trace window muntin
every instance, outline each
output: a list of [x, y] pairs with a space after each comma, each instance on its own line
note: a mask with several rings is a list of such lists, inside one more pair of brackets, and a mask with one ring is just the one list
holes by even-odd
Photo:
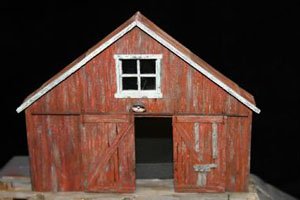
[[160, 66], [162, 55], [152, 55], [146, 54], [136, 55], [136, 54], [130, 55], [115, 55], [116, 62], [117, 82], [117, 91], [114, 97], [121, 98], [161, 98], [162, 96], [160, 88]]

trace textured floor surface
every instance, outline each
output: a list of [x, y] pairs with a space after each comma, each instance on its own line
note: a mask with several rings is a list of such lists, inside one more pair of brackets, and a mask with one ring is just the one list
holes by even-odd
[[[110, 193], [103, 194], [95, 193], [73, 192], [46, 193], [32, 192], [31, 189], [29, 174], [28, 157], [24, 156], [16, 156], [3, 167], [0, 172], [0, 199], [41, 199], [45, 200], [50, 199], [76, 199], [103, 200], [101, 199], [111, 200], [115, 199], [122, 200], [136, 200], [143, 199], [150, 200], [154, 199], [161, 200], [159, 199], [168, 200], [211, 200], [236, 200], [240, 199], [255, 200], [259, 199], [262, 200], [295, 200], [297, 199], [283, 192], [254, 175], [251, 175], [249, 193], [228, 193], [208, 194], [186, 193], [178, 193], [174, 192], [173, 183], [173, 179], [138, 179], [137, 182], [136, 192], [131, 194], [108, 194]], [[158, 166], [154, 166], [154, 169]]]

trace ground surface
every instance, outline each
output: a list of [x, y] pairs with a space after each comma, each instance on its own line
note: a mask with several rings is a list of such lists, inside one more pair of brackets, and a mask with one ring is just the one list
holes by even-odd
[[258, 177], [254, 175], [251, 175], [250, 188], [248, 193], [220, 193], [216, 194], [178, 193], [174, 192], [173, 183], [172, 179], [166, 179], [162, 180], [156, 179], [138, 179], [137, 182], [136, 192], [131, 194], [112, 194], [108, 193], [104, 194], [95, 193], [73, 192], [44, 193], [36, 192], [32, 192], [31, 189], [29, 174], [28, 158], [24, 156], [16, 156], [5, 165], [6, 166], [0, 170], [0, 199], [34, 199], [45, 200], [49, 199], [54, 200], [69, 199], [108, 200], [112, 200], [116, 199], [121, 200], [137, 200], [141, 199], [154, 200], [192, 200], [196, 199], [201, 200], [236, 200], [240, 199], [255, 200], [294, 200], [296, 199], [266, 183]]

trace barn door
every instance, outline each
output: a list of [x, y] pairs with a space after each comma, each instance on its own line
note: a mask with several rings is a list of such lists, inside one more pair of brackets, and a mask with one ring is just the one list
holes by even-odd
[[179, 192], [225, 192], [225, 139], [224, 118], [221, 116], [173, 116], [174, 164], [174, 180], [175, 190]]
[[83, 186], [86, 191], [99, 192], [133, 192], [135, 189], [135, 167], [134, 134], [133, 117], [129, 115], [82, 115], [82, 134], [81, 138], [82, 158], [82, 166], [85, 173], [84, 175]]

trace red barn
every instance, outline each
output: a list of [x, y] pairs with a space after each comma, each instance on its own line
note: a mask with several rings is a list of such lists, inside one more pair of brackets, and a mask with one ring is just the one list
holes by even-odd
[[[31, 171], [32, 186], [35, 191], [82, 191], [105, 192], [135, 192], [136, 178], [148, 178], [143, 172], [148, 170], [152, 178], [173, 178], [175, 191], [182, 192], [221, 192], [230, 191], [234, 192], [247, 191], [249, 177], [252, 112], [260, 113], [252, 95], [247, 92], [190, 51], [142, 15], [138, 12], [131, 18], [48, 81], [29, 96], [17, 110], [19, 112], [25, 110]], [[157, 172], [151, 174], [151, 169]]]

